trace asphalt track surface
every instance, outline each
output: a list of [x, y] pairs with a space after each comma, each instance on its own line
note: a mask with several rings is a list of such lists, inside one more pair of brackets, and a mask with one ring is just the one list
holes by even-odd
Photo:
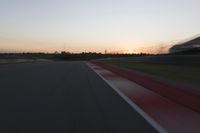
[[156, 132], [156, 130], [125, 101], [104, 81], [90, 68], [83, 62], [36, 62], [34, 63], [27, 63], [5, 64], [0, 65], [0, 106], [1, 104], [0, 113], [0, 132], [24, 132], [29, 133], [33, 132], [62, 133], [62, 132], [69, 133], [113, 133]]

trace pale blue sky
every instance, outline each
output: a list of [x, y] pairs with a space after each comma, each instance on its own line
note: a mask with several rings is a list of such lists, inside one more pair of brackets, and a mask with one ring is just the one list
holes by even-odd
[[61, 51], [64, 47], [66, 51], [76, 52], [87, 51], [93, 51], [102, 52], [107, 48], [109, 51], [132, 50], [136, 51], [141, 48], [146, 48], [159, 45], [166, 45], [189, 38], [200, 33], [200, 7], [199, 9], [200, 0], [0, 0], [0, 51], [50, 51]]

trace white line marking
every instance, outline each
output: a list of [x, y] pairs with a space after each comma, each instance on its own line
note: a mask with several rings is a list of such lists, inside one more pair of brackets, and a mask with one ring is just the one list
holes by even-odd
[[167, 129], [165, 129], [158, 123], [146, 113], [137, 105], [124, 94], [118, 90], [115, 86], [110, 83], [102, 76], [93, 69], [90, 65], [91, 64], [86, 63], [89, 67], [90, 68], [101, 78], [116, 92], [135, 110], [147, 121], [160, 133], [169, 133], [165, 130]]

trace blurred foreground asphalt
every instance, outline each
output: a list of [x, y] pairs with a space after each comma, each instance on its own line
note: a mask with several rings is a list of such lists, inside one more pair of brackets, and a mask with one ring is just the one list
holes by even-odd
[[109, 86], [92, 70], [83, 62], [35, 62], [31, 63], [4, 64], [0, 65], [0, 102], [1, 106], [0, 113], [0, 132], [24, 132], [28, 133], [33, 132], [33, 133], [37, 132], [60, 133], [64, 132], [69, 133], [115, 133], [152, 132], [156, 132], [155, 129], [134, 110]]

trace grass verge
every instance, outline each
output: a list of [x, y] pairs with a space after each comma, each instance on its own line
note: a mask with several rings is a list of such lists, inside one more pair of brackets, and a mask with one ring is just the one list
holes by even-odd
[[200, 85], [200, 70], [199, 66], [189, 66], [164, 64], [153, 63], [137, 62], [131, 62], [125, 59], [121, 60], [115, 59], [109, 59], [105, 60], [101, 60], [100, 62], [117, 66], [140, 71], [147, 73], [165, 78], [172, 80], [178, 81], [190, 84], [199, 85]]

